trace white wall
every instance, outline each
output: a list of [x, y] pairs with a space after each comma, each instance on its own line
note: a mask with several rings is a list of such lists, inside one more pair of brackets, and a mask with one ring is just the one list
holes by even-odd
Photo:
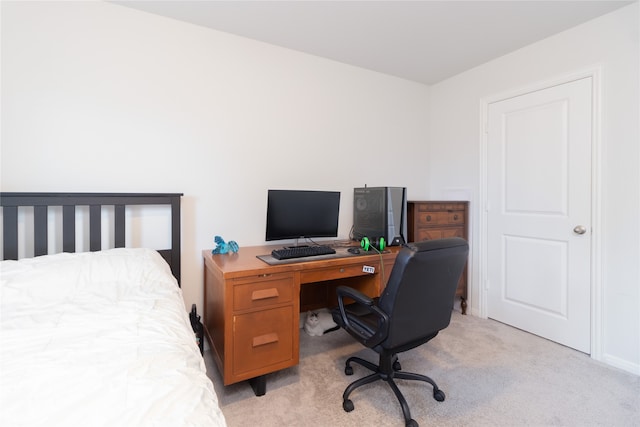
[[103, 2], [2, 2], [2, 125], [0, 147], [1, 191], [72, 191], [183, 192], [183, 287], [186, 306], [202, 303], [202, 249], [212, 247], [216, 233], [243, 246], [263, 243], [267, 188], [329, 189], [342, 191], [340, 235], [346, 238], [351, 222], [352, 187], [367, 185], [407, 186], [410, 199], [470, 198], [472, 211], [471, 310], [476, 312], [478, 289], [479, 99], [600, 63], [603, 67], [602, 180], [603, 210], [604, 360], [637, 373], [640, 368], [639, 219], [638, 84], [638, 12], [635, 4], [430, 87]]
[[461, 189], [470, 193], [472, 212], [471, 311], [477, 313], [479, 309], [479, 263], [480, 163], [481, 149], [480, 126], [480, 99], [597, 66], [602, 67], [601, 177], [602, 261], [601, 279], [603, 304], [602, 323], [603, 333], [602, 360], [640, 374], [640, 271], [637, 263], [640, 258], [640, 199], [639, 107], [638, 26], [640, 14], [636, 3], [453, 77], [430, 88], [429, 181], [431, 198], [448, 198], [451, 193]]
[[243, 246], [264, 243], [267, 188], [322, 189], [342, 191], [340, 238], [347, 238], [352, 221], [352, 188], [362, 186], [407, 186], [410, 198], [427, 197], [426, 146], [427, 86], [103, 2], [2, 2], [2, 94], [1, 191], [183, 192], [183, 289], [187, 308], [193, 303], [202, 306], [202, 249], [213, 247], [216, 233]]

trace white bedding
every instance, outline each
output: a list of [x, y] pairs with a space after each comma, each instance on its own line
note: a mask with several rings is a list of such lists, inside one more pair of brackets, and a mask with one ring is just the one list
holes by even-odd
[[224, 426], [225, 422], [191, 328], [180, 290], [166, 263], [156, 251], [148, 249], [113, 249], [100, 252], [50, 255], [16, 261], [1, 261], [0, 269], [0, 426], [14, 426]]

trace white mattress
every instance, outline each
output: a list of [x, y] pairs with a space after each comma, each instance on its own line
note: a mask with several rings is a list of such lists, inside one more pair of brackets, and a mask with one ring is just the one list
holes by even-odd
[[100, 252], [50, 255], [16, 261], [1, 261], [0, 269], [0, 426], [225, 426], [225, 421], [192, 331], [180, 290], [167, 265], [157, 252], [149, 249], [114, 249]]

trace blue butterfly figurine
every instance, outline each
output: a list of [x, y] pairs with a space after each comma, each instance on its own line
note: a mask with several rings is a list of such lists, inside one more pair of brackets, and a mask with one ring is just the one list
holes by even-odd
[[229, 252], [237, 253], [239, 249], [239, 245], [234, 241], [229, 241], [227, 244], [221, 236], [215, 236], [214, 240], [217, 246], [212, 250], [212, 254], [225, 254]]

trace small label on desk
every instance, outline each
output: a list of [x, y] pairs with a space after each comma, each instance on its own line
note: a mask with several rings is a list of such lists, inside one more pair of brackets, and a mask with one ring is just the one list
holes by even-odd
[[373, 274], [375, 273], [375, 267], [371, 266], [368, 266], [364, 265], [363, 268], [363, 272]]

